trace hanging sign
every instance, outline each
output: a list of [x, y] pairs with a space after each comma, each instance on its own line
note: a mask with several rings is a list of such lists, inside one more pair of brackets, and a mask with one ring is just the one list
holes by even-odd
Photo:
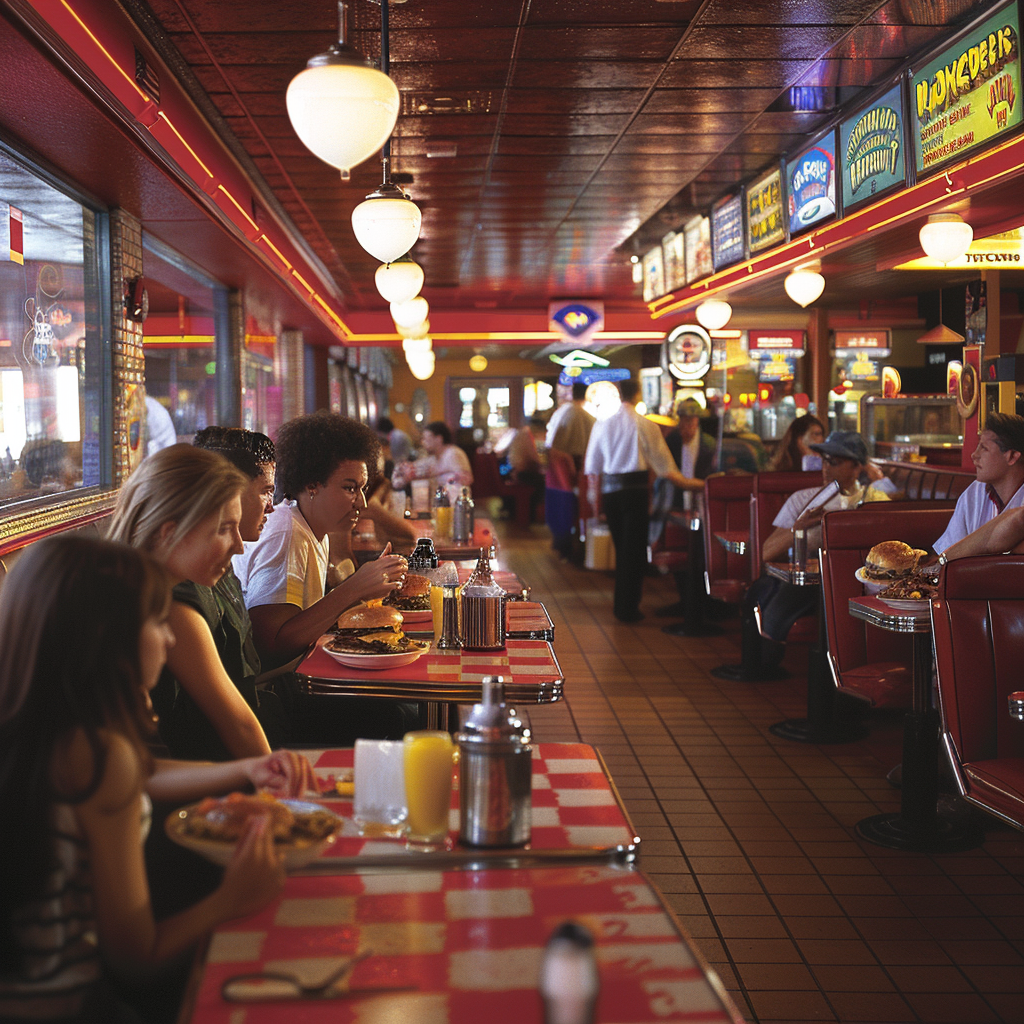
[[711, 274], [713, 270], [711, 251], [711, 231], [709, 218], [699, 216], [690, 220], [684, 227], [686, 283], [688, 283]]
[[839, 130], [840, 145], [839, 150], [842, 185], [841, 193], [844, 212], [895, 187], [902, 187], [906, 181], [906, 163], [904, 157], [904, 128], [901, 84], [898, 84], [879, 99], [852, 117], [841, 123]]
[[714, 271], [742, 260], [744, 255], [743, 212], [742, 196], [738, 194], [722, 199], [711, 208], [712, 259]]
[[748, 187], [746, 193], [748, 247], [751, 254], [759, 252], [784, 241], [786, 236], [786, 226], [783, 207], [781, 169], [775, 169]]
[[863, 352], [863, 358], [882, 359], [889, 357], [891, 353], [890, 331], [886, 330], [863, 331], [846, 329], [834, 331], [834, 353], [837, 360], [859, 358]]
[[592, 337], [601, 327], [604, 317], [604, 308], [602, 302], [563, 301], [550, 302], [548, 311], [549, 321], [549, 329], [561, 334], [566, 341], [582, 345], [588, 343]]
[[666, 337], [663, 350], [664, 362], [672, 375], [681, 380], [697, 380], [703, 378], [710, 368], [712, 356], [712, 343], [710, 335], [698, 324], [684, 324], [676, 327]]
[[650, 302], [666, 293], [664, 278], [663, 259], [663, 252], [660, 244], [645, 253], [642, 261], [643, 269], [643, 302]]
[[835, 136], [833, 131], [824, 136], [814, 145], [786, 163], [789, 228], [791, 235], [807, 228], [835, 214]]
[[671, 232], [662, 238], [664, 283], [667, 294], [685, 286], [686, 282], [686, 273], [684, 253], [684, 236], [682, 232]]
[[911, 72], [911, 121], [917, 172], [924, 174], [955, 159], [962, 159], [971, 152], [1012, 131], [1021, 121], [1021, 86], [1018, 11], [1016, 2], [1006, 7], [961, 38], [928, 64]]
[[770, 359], [774, 353], [781, 353], [787, 356], [802, 356], [805, 352], [805, 332], [798, 330], [748, 330], [748, 352], [751, 359]]

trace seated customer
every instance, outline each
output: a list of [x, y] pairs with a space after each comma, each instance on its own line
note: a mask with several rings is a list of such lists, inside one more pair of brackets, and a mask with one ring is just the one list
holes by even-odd
[[824, 427], [817, 417], [807, 414], [794, 419], [781, 438], [768, 466], [768, 471], [801, 471], [804, 467], [803, 459], [810, 454], [817, 463], [821, 461], [811, 450], [811, 445], [824, 441]]
[[[241, 495], [253, 482], [221, 456], [180, 443], [146, 458], [121, 488], [108, 536], [148, 552], [166, 569], [174, 585], [190, 583], [212, 590], [229, 568], [231, 555], [243, 551], [239, 529], [242, 517]], [[239, 685], [226, 671], [205, 614], [197, 609], [192, 588], [187, 586], [172, 602], [169, 620], [177, 640], [167, 659], [168, 672], [154, 693], [154, 705], [161, 716], [161, 737], [176, 757], [186, 752], [199, 756], [243, 757], [269, 753], [271, 748], [262, 727]], [[214, 738], [219, 742], [216, 751], [206, 742]], [[193, 731], [202, 727], [203, 738]]]
[[[826, 511], [854, 508], [862, 503], [889, 500], [887, 495], [873, 487], [860, 484], [858, 479], [868, 461], [867, 447], [857, 432], [831, 432], [825, 442], [809, 446], [822, 457], [822, 487], [799, 490], [789, 497], [773, 522], [774, 530], [763, 543], [762, 560], [768, 562], [786, 559], [792, 543], [794, 528], [807, 530], [807, 547], [810, 557], [816, 557], [821, 545], [821, 519]], [[814, 613], [820, 603], [820, 586], [799, 587], [763, 573], [747, 591], [743, 611], [744, 644], [759, 646], [761, 670], [770, 675], [781, 661], [788, 632], [799, 617]], [[714, 673], [724, 677], [741, 678], [740, 666], [725, 666]], [[757, 630], [754, 608], [760, 608], [760, 635], [766, 640], [763, 644], [749, 633]]]

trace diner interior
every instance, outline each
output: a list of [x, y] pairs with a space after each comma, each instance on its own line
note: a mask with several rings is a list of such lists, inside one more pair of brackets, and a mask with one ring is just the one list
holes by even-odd
[[[533, 980], [548, 933], [575, 914], [597, 933], [605, 1000], [587, 1020], [980, 1024], [1024, 1021], [1024, 725], [1014, 556], [945, 565], [933, 598], [883, 608], [855, 576], [872, 544], [896, 538], [930, 551], [975, 476], [974, 452], [989, 415], [1024, 411], [1024, 152], [1019, 0], [528, 0], [507, 4], [446, 0], [0, 0], [0, 582], [37, 540], [74, 530], [100, 534], [156, 430], [155, 400], [179, 443], [210, 426], [238, 426], [270, 435], [301, 415], [327, 409], [375, 428], [383, 416], [418, 445], [432, 422], [444, 421], [472, 467], [477, 529], [456, 544], [406, 490], [414, 531], [393, 539], [404, 556], [426, 534], [464, 586], [480, 552], [488, 553], [507, 623], [508, 694], [535, 745], [533, 846], [516, 854], [459, 847], [400, 864], [345, 831], [324, 863], [288, 879], [285, 900], [327, 907], [300, 939], [348, 954], [351, 921], [328, 916], [360, 894], [373, 914], [435, 913], [441, 890], [456, 950], [447, 968], [414, 923], [423, 963], [388, 983], [422, 990], [372, 997], [384, 974], [361, 962], [370, 997], [309, 1005], [313, 1019], [542, 1020]], [[511, 447], [526, 438], [546, 458], [544, 424], [580, 381], [599, 420], [620, 408], [616, 383], [638, 380], [645, 410], [668, 436], [679, 425], [679, 401], [696, 401], [718, 470], [664, 520], [651, 545], [637, 622], [615, 614], [615, 551], [594, 481], [580, 472], [569, 549], [552, 549], [550, 479], [519, 477]], [[827, 513], [821, 559], [785, 556], [777, 579], [820, 586], [824, 604], [797, 620], [774, 675], [749, 661], [754, 618], [742, 601], [762, 570], [760, 550], [788, 494], [821, 484], [820, 472], [768, 472], [786, 429], [808, 412], [829, 432], [859, 433], [897, 503]], [[430, 678], [344, 671], [316, 648], [297, 665], [305, 696], [327, 700], [377, 695], [396, 704], [420, 698], [421, 726], [456, 734], [482, 695], [479, 664], [447, 671], [435, 645]], [[180, 1024], [290, 1019], [295, 1007], [232, 1008], [220, 989], [228, 974], [273, 969], [281, 930], [264, 916], [219, 927], [192, 965]], [[394, 83], [394, 120], [362, 153], [327, 156], [315, 146], [348, 143], [362, 125], [316, 107], [304, 133], [289, 90], [307, 63], [377, 65]], [[613, 889], [620, 876], [673, 957], [654, 967], [616, 940], [614, 915], [633, 906], [587, 904], [584, 880]], [[887, 165], [844, 180], [865, 124], [896, 110], [902, 123]], [[965, 90], [959, 52], [993, 55], [953, 120], [931, 122], [932, 77]], [[600, 790], [572, 807], [585, 842], [546, 850], [561, 761], [565, 790]], [[321, 741], [310, 758], [324, 786], [357, 755]], [[529, 954], [498, 967], [508, 916]], [[356, 531], [353, 560], [370, 559], [392, 535]], [[947, 252], [925, 243], [931, 227], [970, 237]], [[390, 201], [402, 210], [394, 226], [366, 210]], [[832, 192], [813, 185], [825, 153]], [[935, 134], [965, 121], [944, 153]]]

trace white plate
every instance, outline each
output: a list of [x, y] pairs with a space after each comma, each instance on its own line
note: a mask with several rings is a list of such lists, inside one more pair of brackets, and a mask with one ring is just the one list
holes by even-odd
[[[199, 854], [215, 864], [226, 866], [234, 855], [235, 843], [197, 837], [187, 833], [186, 828], [189, 817], [195, 814], [199, 803], [194, 803], [171, 813], [165, 821], [165, 831], [169, 838], [176, 843]], [[323, 810], [337, 820], [335, 830], [323, 840], [307, 844], [283, 843], [275, 845], [284, 852], [284, 862], [286, 870], [296, 870], [303, 867], [333, 845], [344, 824], [343, 819], [329, 811], [320, 804], [292, 799], [284, 799], [279, 801], [298, 813], [310, 813]]]
[[412, 641], [413, 647], [409, 650], [388, 654], [366, 654], [337, 652], [330, 649], [329, 643], [323, 646], [324, 652], [336, 661], [345, 666], [355, 668], [367, 670], [381, 670], [400, 667], [413, 663], [430, 648], [430, 644], [422, 641]]
[[872, 580], [865, 575], [865, 569], [862, 567], [856, 570], [855, 575], [856, 579], [862, 584], [869, 595], [876, 595], [882, 590], [889, 586], [891, 581], [881, 582], [877, 582]]
[[887, 605], [897, 610], [918, 612], [925, 611], [929, 608], [930, 600], [926, 599], [905, 599], [887, 598], [879, 596], [878, 599]]
[[417, 624], [432, 623], [433, 615], [431, 608], [408, 611], [401, 611], [404, 623], [411, 625]]

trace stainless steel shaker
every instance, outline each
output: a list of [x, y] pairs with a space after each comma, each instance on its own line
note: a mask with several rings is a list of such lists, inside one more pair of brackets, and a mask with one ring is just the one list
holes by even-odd
[[483, 703], [475, 705], [457, 738], [460, 755], [460, 841], [467, 845], [483, 847], [504, 847], [521, 845], [529, 841], [531, 833], [532, 748], [530, 730], [504, 702], [503, 677], [490, 675], [482, 680]]
[[473, 540], [475, 524], [474, 506], [468, 487], [463, 487], [459, 496], [454, 503], [452, 515], [452, 540], [457, 543], [469, 543]]
[[506, 592], [494, 581], [487, 554], [482, 550], [476, 567], [462, 589], [460, 633], [463, 648], [470, 650], [500, 650], [506, 647], [506, 625], [505, 616]]

